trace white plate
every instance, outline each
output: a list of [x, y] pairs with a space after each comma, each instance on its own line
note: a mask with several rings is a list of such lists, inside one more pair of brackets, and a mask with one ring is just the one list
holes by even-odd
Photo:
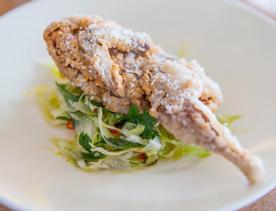
[[[106, 0], [67, 1], [37, 1], [26, 5], [0, 18], [0, 40], [1, 76], [0, 113], [1, 117], [0, 128], [1, 139], [0, 144], [0, 196], [1, 202], [17, 209], [38, 210], [180, 210], [233, 210], [253, 201], [275, 187], [276, 177], [276, 146], [275, 138], [276, 100], [275, 96], [276, 84], [276, 30], [259, 18], [238, 8], [220, 1], [195, 1], [125, 0], [110, 1]], [[267, 171], [263, 183], [253, 187], [248, 187], [244, 178], [238, 170], [222, 158], [213, 156], [186, 168], [181, 162], [164, 164], [142, 171], [131, 173], [85, 173], [76, 169], [51, 152], [49, 138], [57, 132], [45, 123], [38, 108], [23, 92], [36, 84], [42, 83], [47, 76], [36, 64], [41, 61], [48, 61], [49, 59], [42, 37], [43, 30], [52, 21], [60, 17], [72, 15], [73, 14], [98, 14], [106, 18], [113, 19], [125, 26], [149, 33], [155, 42], [160, 44], [169, 52], [176, 53], [183, 44], [187, 47], [189, 58], [195, 58], [205, 67], [210, 75], [219, 81], [224, 92], [225, 100], [223, 111], [230, 113], [238, 113], [244, 116], [238, 127], [248, 129], [239, 135], [242, 144], [255, 152], [262, 158]]]

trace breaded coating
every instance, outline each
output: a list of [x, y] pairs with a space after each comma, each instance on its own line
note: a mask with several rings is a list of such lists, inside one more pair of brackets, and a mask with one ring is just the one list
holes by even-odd
[[44, 37], [50, 54], [58, 67], [65, 77], [69, 79], [74, 86], [79, 87], [86, 93], [92, 96], [113, 112], [127, 113], [130, 105], [135, 104], [140, 110], [148, 109], [151, 115], [158, 119], [161, 124], [177, 138], [186, 143], [198, 145], [223, 156], [237, 166], [244, 174], [248, 180], [252, 184], [258, 181], [263, 173], [263, 169], [261, 160], [244, 149], [226, 127], [220, 124], [213, 112], [217, 110], [222, 101], [222, 94], [218, 84], [206, 75], [203, 68], [194, 61], [190, 62], [165, 53], [159, 46], [155, 45], [147, 34], [137, 32], [124, 28], [112, 21], [103, 20], [99, 17], [86, 16], [84, 17], [72, 17], [52, 23], [44, 32]]

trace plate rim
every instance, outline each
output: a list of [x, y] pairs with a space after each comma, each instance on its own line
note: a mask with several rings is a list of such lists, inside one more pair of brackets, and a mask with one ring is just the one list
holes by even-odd
[[[271, 191], [275, 188], [276, 188], [276, 179], [275, 181], [261, 190], [257, 192], [256, 192], [250, 196], [246, 197], [242, 200], [232, 205], [221, 206], [220, 210], [236, 210], [244, 207], [256, 201]], [[243, 7], [239, 4], [234, 4], [238, 1], [234, 0], [234, 1], [227, 0], [217, 0], [224, 3], [228, 5], [229, 6], [233, 6], [240, 10], [242, 10], [246, 13], [259, 18], [263, 20], [264, 24], [266, 24], [270, 27], [276, 28], [276, 22], [272, 21], [271, 21], [267, 18], [262, 18], [263, 15], [258, 12], [254, 10]], [[1, 193], [0, 198], [0, 204], [2, 204], [7, 207], [16, 210], [32, 210], [36, 207], [34, 206], [29, 206], [29, 203], [27, 203], [23, 204], [17, 201], [11, 199], [6, 195]], [[8, 20], [9, 18], [15, 14], [25, 10], [28, 10], [30, 6], [32, 6], [38, 4], [44, 0], [40, 0], [42, 1], [28, 1], [22, 5], [19, 6], [4, 14], [0, 17], [0, 24], [4, 21]]]

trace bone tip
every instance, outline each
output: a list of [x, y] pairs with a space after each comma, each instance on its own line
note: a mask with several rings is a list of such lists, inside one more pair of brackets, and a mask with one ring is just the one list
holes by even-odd
[[253, 156], [251, 162], [251, 170], [248, 176], [249, 185], [255, 185], [261, 182], [262, 181], [264, 177], [265, 171], [264, 167], [263, 162], [259, 157], [255, 156]]

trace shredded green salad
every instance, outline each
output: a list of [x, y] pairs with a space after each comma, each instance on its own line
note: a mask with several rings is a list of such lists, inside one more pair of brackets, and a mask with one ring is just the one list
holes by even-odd
[[[78, 88], [72, 86], [67, 80], [63, 78], [57, 68], [54, 65], [51, 70], [56, 81], [55, 83], [56, 87], [41, 86], [36, 89], [36, 95], [44, 116], [49, 123], [55, 126], [67, 128], [73, 132], [73, 137], [69, 139], [53, 138], [53, 142], [57, 149], [59, 154], [78, 167], [84, 170], [111, 169], [121, 169], [145, 167], [154, 164], [161, 159], [179, 159], [184, 156], [192, 156], [198, 158], [204, 158], [210, 155], [208, 151], [198, 146], [184, 144], [177, 140], [153, 117], [147, 111], [139, 112], [136, 106], [132, 105], [127, 114], [114, 113], [105, 108], [92, 97], [85, 94]], [[227, 119], [224, 119], [224, 123], [227, 123]]]

